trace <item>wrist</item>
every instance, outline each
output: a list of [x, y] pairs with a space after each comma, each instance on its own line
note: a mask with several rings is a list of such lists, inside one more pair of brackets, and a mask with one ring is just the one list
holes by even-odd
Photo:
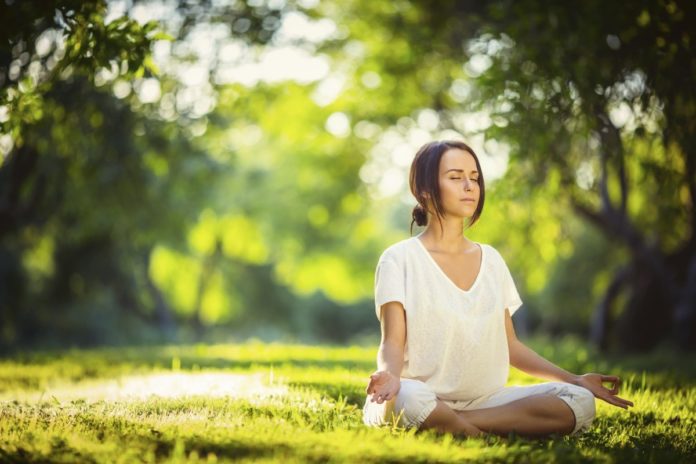
[[393, 377], [400, 379], [400, 375], [397, 375], [394, 370], [387, 367], [382, 367], [377, 370], [377, 372], [380, 372], [388, 374]]

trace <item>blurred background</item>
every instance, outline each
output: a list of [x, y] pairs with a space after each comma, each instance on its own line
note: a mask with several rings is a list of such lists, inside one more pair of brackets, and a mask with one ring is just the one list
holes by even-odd
[[525, 305], [515, 316], [520, 335], [579, 336], [605, 351], [638, 352], [669, 346], [692, 351], [696, 346], [696, 117], [694, 33], [696, 3], [686, 1], [544, 2], [533, 1], [375, 0], [43, 1], [0, 0], [0, 352], [43, 348], [258, 339], [340, 344], [379, 342], [379, 324], [373, 310], [374, 269], [381, 251], [408, 235], [414, 201], [407, 187], [408, 168], [418, 146], [433, 139], [460, 138], [475, 148], [483, 167], [487, 197], [482, 217], [466, 236], [495, 246], [507, 261]]

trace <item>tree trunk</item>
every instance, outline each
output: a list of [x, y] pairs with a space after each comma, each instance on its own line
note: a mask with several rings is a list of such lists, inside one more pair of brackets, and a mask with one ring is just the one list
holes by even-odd
[[654, 270], [635, 261], [632, 265], [633, 269], [630, 281], [630, 294], [626, 304], [617, 322], [617, 340], [621, 351], [625, 352], [646, 351], [652, 349], [669, 334], [674, 306], [672, 296], [667, 294]]
[[683, 266], [685, 270], [685, 282], [682, 295], [676, 306], [673, 317], [673, 328], [674, 340], [681, 349], [686, 350], [696, 350], [696, 240], [691, 240], [688, 247], [674, 256], [677, 258], [682, 258], [684, 262]]
[[[574, 207], [580, 214], [602, 229], [613, 241], [626, 245], [632, 256], [630, 261], [626, 285], [630, 295], [617, 323], [619, 347], [624, 351], [644, 351], [652, 348], [669, 334], [677, 305], [681, 305], [688, 314], [693, 301], [684, 296], [686, 285], [686, 264], [683, 259], [671, 259], [660, 251], [655, 244], [647, 244], [641, 235], [626, 219], [615, 212], [608, 210], [599, 213], [575, 202]], [[612, 322], [602, 320], [603, 316], [609, 319], [608, 308], [601, 308], [616, 298], [618, 290], [610, 286], [597, 312], [593, 339], [600, 342], [599, 347], [607, 347], [606, 337], [611, 337], [608, 328]], [[622, 280], [618, 274], [614, 281]]]
[[32, 211], [32, 209], [43, 194], [44, 182], [37, 182], [28, 205], [21, 204], [22, 192], [31, 177], [35, 175], [38, 161], [38, 152], [32, 147], [25, 144], [22, 148], [11, 151], [0, 167], [0, 238], [11, 234], [17, 231], [21, 224]]
[[172, 311], [161, 292], [155, 283], [151, 278], [149, 273], [151, 254], [151, 249], [147, 249], [142, 255], [144, 266], [144, 274], [147, 290], [154, 302], [155, 318], [156, 323], [165, 341], [169, 341], [173, 339], [176, 331], [176, 326]]
[[222, 239], [216, 238], [214, 251], [204, 259], [199, 280], [194, 310], [193, 323], [198, 341], [202, 338], [204, 331], [204, 326], [202, 318], [202, 301], [211, 278], [217, 266], [218, 262], [222, 255]]
[[615, 300], [619, 295], [622, 288], [626, 286], [632, 268], [629, 266], [624, 266], [615, 275], [604, 296], [595, 310], [591, 324], [590, 340], [602, 351], [607, 351], [609, 347], [610, 337], [613, 328], [612, 311], [613, 304]]
[[[621, 351], [644, 351], [652, 348], [669, 334], [678, 303], [688, 309], [690, 303], [681, 303], [685, 281], [685, 265], [681, 259], [671, 259], [660, 250], [657, 239], [649, 243], [644, 236], [631, 222], [627, 212], [628, 183], [623, 158], [623, 148], [618, 130], [611, 122], [601, 107], [596, 107], [595, 111], [600, 140], [601, 174], [599, 184], [600, 196], [602, 203], [599, 212], [575, 198], [571, 199], [575, 211], [598, 228], [613, 241], [628, 248], [631, 258], [627, 268], [617, 274], [596, 311], [592, 335], [593, 340], [603, 349], [608, 348], [612, 321], [610, 312], [611, 302], [617, 297], [624, 282], [630, 296], [617, 321], [617, 341]], [[620, 199], [618, 207], [613, 204], [608, 193], [609, 166], [614, 166], [619, 177]]]

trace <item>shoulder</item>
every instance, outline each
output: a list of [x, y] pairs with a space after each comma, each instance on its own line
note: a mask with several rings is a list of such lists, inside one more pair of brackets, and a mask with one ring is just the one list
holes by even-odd
[[505, 260], [499, 251], [492, 245], [483, 243], [479, 243], [487, 254], [488, 258], [496, 265], [504, 264]]
[[501, 256], [499, 252], [493, 245], [486, 243], [478, 242], [481, 246], [489, 255], [490, 256], [491, 255], [499, 257]]
[[510, 274], [510, 269], [505, 259], [499, 251], [494, 247], [490, 245], [485, 245], [487, 249], [487, 257], [489, 264], [499, 275], [503, 275]]
[[412, 249], [413, 240], [418, 240], [414, 237], [411, 237], [397, 242], [387, 247], [382, 253], [379, 258], [379, 262], [388, 261], [392, 261], [398, 264], [401, 264]]

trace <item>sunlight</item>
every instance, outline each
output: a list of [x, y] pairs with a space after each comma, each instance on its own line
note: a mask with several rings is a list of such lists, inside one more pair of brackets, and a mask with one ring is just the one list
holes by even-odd
[[430, 140], [443, 140], [447, 139], [464, 140], [476, 152], [488, 185], [504, 176], [508, 166], [510, 150], [509, 144], [493, 139], [486, 139], [482, 131], [491, 124], [490, 117], [484, 112], [455, 116], [455, 125], [459, 122], [462, 127], [459, 131], [448, 129], [438, 131], [439, 115], [431, 109], [422, 109], [414, 120], [410, 118], [401, 118], [399, 127], [387, 129], [382, 133], [370, 152], [368, 160], [359, 171], [360, 178], [368, 187], [368, 192], [373, 199], [378, 199], [399, 196], [405, 205], [414, 202], [407, 183], [411, 163], [418, 148]]
[[13, 400], [36, 401], [50, 400], [65, 401], [78, 400], [97, 401], [101, 400], [108, 401], [141, 400], [153, 397], [166, 398], [179, 398], [195, 396], [262, 399], [277, 396], [285, 396], [288, 392], [287, 386], [275, 383], [266, 373], [239, 374], [212, 372], [201, 373], [167, 372], [157, 374], [130, 376], [117, 379], [85, 381], [75, 384], [65, 384], [50, 386], [42, 391], [27, 392], [19, 395], [14, 394], [9, 398], [0, 398], [0, 400]]

